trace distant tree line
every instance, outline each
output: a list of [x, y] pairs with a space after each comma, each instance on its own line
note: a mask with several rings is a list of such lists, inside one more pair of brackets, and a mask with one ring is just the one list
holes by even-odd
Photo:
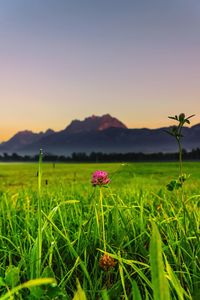
[[[91, 152], [89, 155], [83, 152], [78, 153], [73, 153], [69, 156], [58, 155], [48, 154], [44, 154], [43, 161], [48, 162], [138, 162], [169, 161], [178, 161], [178, 153], [161, 153], [163, 152], [155, 153], [144, 153], [140, 152], [136, 153], [113, 153]], [[0, 155], [0, 162], [34, 162], [38, 161], [38, 155], [31, 156], [27, 155], [22, 156], [16, 153], [10, 154], [5, 153], [2, 155]], [[200, 160], [200, 148], [197, 148], [190, 151], [183, 150], [183, 160]]]

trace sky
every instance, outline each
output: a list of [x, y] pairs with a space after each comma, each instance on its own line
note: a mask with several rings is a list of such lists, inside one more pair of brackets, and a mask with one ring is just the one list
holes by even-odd
[[56, 130], [64, 129], [73, 119], [83, 119], [91, 115], [102, 115], [108, 113], [122, 121], [130, 128], [139, 128], [144, 127], [155, 128], [171, 124], [167, 117], [183, 112], [197, 115], [192, 121], [193, 125], [200, 122], [200, 0], [59, 0], [0, 0], [0, 142], [8, 139], [18, 131], [26, 129], [36, 132], [43, 131], [49, 128]]

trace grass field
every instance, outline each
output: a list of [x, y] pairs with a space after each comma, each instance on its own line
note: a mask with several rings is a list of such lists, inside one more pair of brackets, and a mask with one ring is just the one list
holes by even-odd
[[[199, 261], [200, 245], [199, 237], [200, 163], [184, 163], [184, 172], [191, 175], [184, 185], [183, 190], [168, 191], [165, 186], [172, 179], [178, 177], [178, 163], [90, 164], [42, 164], [42, 175], [38, 170], [38, 164], [0, 164], [0, 299], [74, 299], [134, 299], [132, 300], [147, 299], [161, 300], [168, 299], [200, 299], [200, 265]], [[111, 181], [107, 188], [93, 187], [90, 182], [92, 173], [96, 170], [104, 170], [108, 172]], [[105, 253], [111, 260], [112, 267], [106, 269], [101, 266], [102, 257]], [[24, 289], [20, 284], [40, 277], [40, 281], [29, 282]], [[45, 284], [45, 278], [53, 278], [51, 284]], [[41, 190], [38, 191], [38, 177], [41, 182]]]

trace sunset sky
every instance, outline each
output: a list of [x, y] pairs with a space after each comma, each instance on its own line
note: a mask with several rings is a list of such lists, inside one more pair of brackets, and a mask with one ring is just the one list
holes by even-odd
[[15, 133], [20, 130], [28, 129], [36, 132], [50, 128], [57, 130], [63, 129], [74, 119], [82, 119], [93, 114], [98, 115], [109, 113], [122, 121], [130, 128], [143, 127], [153, 128], [171, 124], [167, 116], [183, 112], [196, 115], [192, 122], [194, 124], [200, 122], [200, 0], [59, 0], [0, 0], [0, 7], [0, 142], [9, 138]]

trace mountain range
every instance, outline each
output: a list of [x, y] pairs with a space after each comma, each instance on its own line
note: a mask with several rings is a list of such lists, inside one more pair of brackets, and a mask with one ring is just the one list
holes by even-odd
[[[122, 122], [108, 114], [101, 116], [93, 116], [86, 118], [82, 121], [78, 120], [73, 120], [65, 129], [56, 132], [49, 128], [46, 132], [35, 133], [27, 130], [16, 133], [12, 138], [7, 141], [0, 144], [0, 153], [17, 153], [23, 155], [31, 155], [38, 154], [40, 148], [44, 149], [45, 152], [60, 155], [69, 155], [73, 152], [83, 152], [87, 153], [94, 152], [117, 153], [138, 152], [148, 153], [163, 152], [177, 152], [177, 146], [172, 136], [169, 135], [165, 132], [170, 129], [170, 127], [166, 127], [154, 129], [143, 128], [139, 129], [131, 129], [126, 127]], [[183, 147], [188, 151], [196, 148], [200, 148], [200, 124], [197, 124], [191, 127], [183, 127]]]

